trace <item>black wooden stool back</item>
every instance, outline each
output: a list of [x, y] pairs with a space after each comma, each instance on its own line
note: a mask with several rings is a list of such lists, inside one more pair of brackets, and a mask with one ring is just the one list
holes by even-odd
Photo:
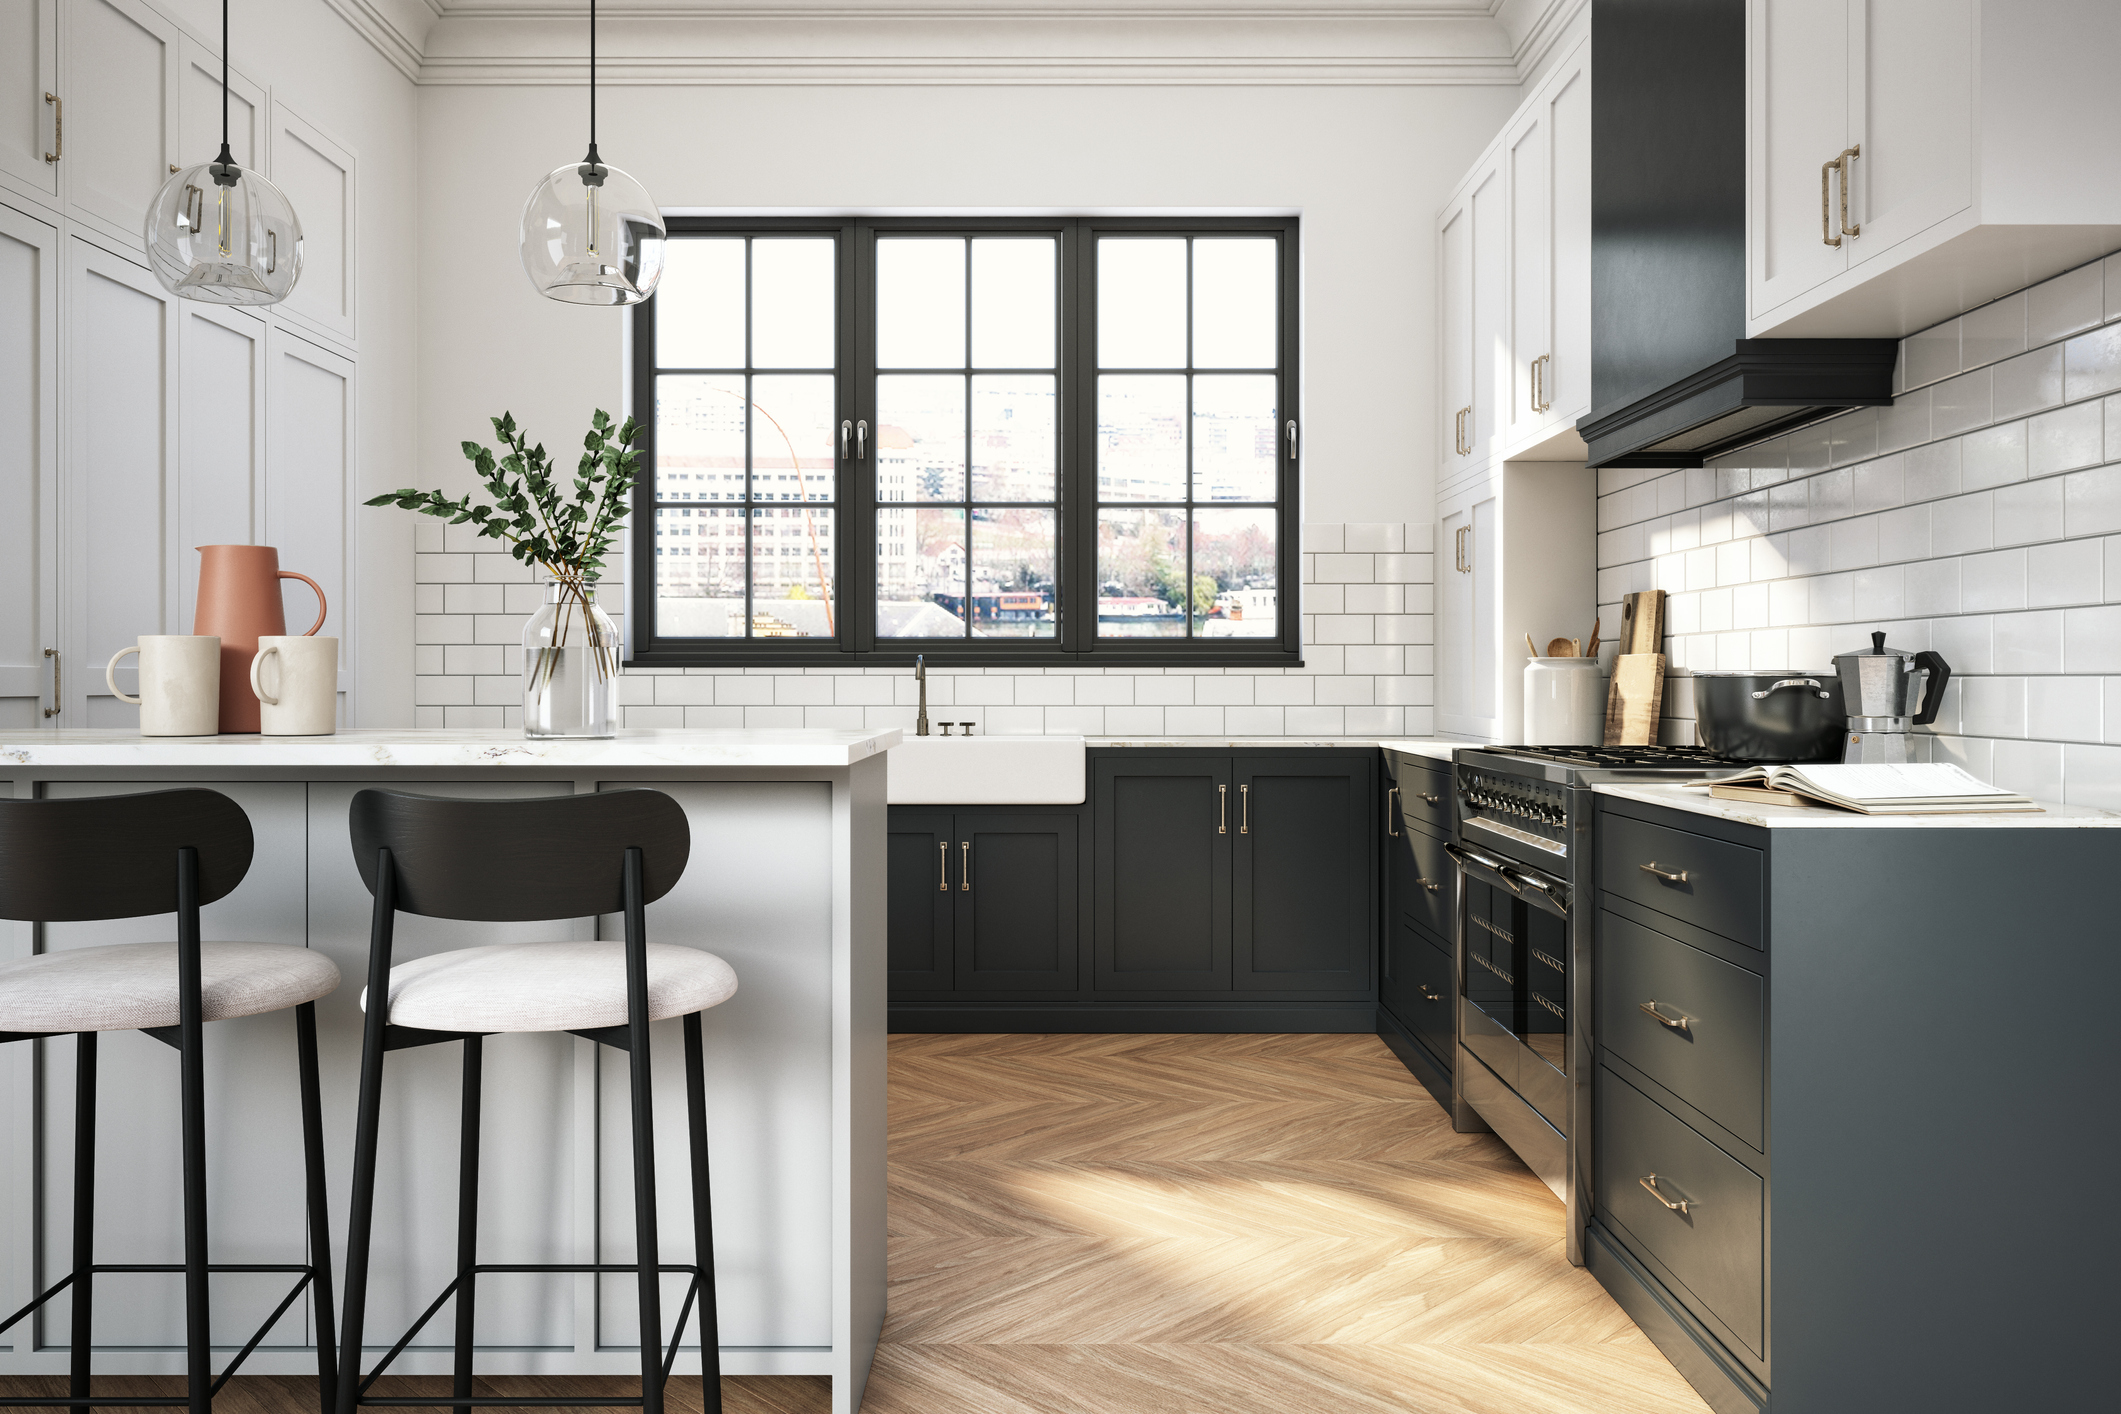
[[236, 802], [213, 790], [189, 788], [119, 796], [56, 800], [0, 799], [0, 918], [41, 922], [89, 921], [166, 914], [180, 910], [178, 853], [186, 848], [195, 852], [197, 881], [192, 907], [204, 907], [230, 894], [244, 880], [253, 857], [254, 839], [248, 816]]
[[625, 908], [624, 860], [631, 847], [642, 852], [642, 905], [666, 896], [682, 876], [689, 857], [689, 826], [682, 806], [661, 791], [636, 789], [528, 799], [484, 800], [437, 797], [370, 789], [355, 795], [350, 814], [352, 845], [361, 876], [372, 894], [377, 890], [378, 851], [390, 850], [396, 910], [445, 919], [496, 922], [543, 921], [621, 912]]

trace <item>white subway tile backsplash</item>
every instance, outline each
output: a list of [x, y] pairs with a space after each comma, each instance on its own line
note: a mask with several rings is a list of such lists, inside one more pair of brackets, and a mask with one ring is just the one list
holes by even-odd
[[2000, 673], [2049, 674], [2062, 672], [2062, 610], [2046, 610], [1993, 616], [1994, 671]]
[[1992, 371], [1993, 416], [1998, 420], [2016, 418], [2060, 405], [2062, 401], [2063, 367], [2062, 352], [2060, 346], [2049, 346], [1997, 364]]
[[2073, 402], [2121, 389], [2121, 323], [2116, 323], [2081, 335], [2068, 341], [2064, 350], [2066, 400]]
[[2102, 322], [2102, 280], [2100, 263], [2094, 262], [2050, 279], [2025, 291], [2026, 309], [2026, 331], [2028, 347], [2059, 341]]
[[2104, 674], [2121, 673], [2121, 605], [2104, 605], [2097, 607], [2075, 608], [2064, 611], [2064, 670], [2073, 674]]
[[1961, 368], [1972, 369], [1995, 363], [2022, 352], [2028, 347], [2026, 333], [2026, 294], [2019, 292], [1970, 312], [1957, 321], [1959, 328]]
[[2101, 679], [2088, 677], [2043, 676], [2027, 680], [2027, 732], [2030, 737], [2051, 741], [2095, 742], [2100, 740], [2102, 709]]
[[1907, 389], [1919, 388], [1957, 373], [1961, 367], [1961, 321], [1956, 319], [1908, 337], [1902, 341], [1903, 380]]
[[2026, 423], [2020, 421], [1969, 433], [1960, 439], [1962, 456], [1961, 489], [1970, 492], [2024, 479], [2026, 472]]
[[2063, 747], [2059, 743], [2042, 741], [1998, 741], [1994, 743], [1993, 768], [1993, 784], [2014, 790], [2040, 801], [2059, 801], [2063, 793]]
[[1991, 419], [1992, 404], [1990, 371], [1985, 368], [1936, 385], [1931, 391], [1931, 423], [1933, 437], [1950, 436], [1988, 423]]
[[1971, 550], [1987, 549], [1993, 545], [1993, 495], [1985, 492], [1941, 501], [1932, 504], [1931, 531], [1932, 553], [1939, 555], [1961, 554]]
[[2050, 607], [2098, 603], [2102, 597], [2102, 541], [2086, 539], [2044, 545], [2029, 555], [2027, 565], [2027, 604], [2031, 607]]
[[1994, 492], [1993, 509], [1994, 542], [1998, 545], [2031, 544], [2060, 539], [2064, 533], [2063, 484], [2056, 478], [2000, 488]]
[[2121, 465], [2108, 465], [2070, 474], [2064, 479], [2065, 519], [2068, 534], [2073, 537], [2121, 531]]

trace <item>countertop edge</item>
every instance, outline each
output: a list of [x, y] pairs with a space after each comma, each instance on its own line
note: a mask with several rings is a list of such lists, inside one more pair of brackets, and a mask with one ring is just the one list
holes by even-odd
[[2121, 811], [2043, 802], [2043, 814], [2010, 813], [1879, 816], [1835, 809], [1783, 806], [1720, 799], [1704, 792], [1671, 785], [1597, 784], [1591, 787], [1596, 794], [1669, 808], [1760, 828], [1863, 829], [1902, 828], [1976, 828], [1999, 829], [2052, 828], [2121, 828]]

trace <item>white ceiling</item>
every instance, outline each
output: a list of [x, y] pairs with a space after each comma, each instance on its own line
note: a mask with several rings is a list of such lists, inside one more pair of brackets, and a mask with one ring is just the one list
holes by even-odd
[[[1587, 0], [613, 0], [599, 4], [599, 82], [619, 84], [719, 83], [724, 84], [1520, 84], [1532, 75], [1555, 37]], [[587, 0], [325, 0], [407, 76], [422, 84], [566, 84], [586, 82]]]

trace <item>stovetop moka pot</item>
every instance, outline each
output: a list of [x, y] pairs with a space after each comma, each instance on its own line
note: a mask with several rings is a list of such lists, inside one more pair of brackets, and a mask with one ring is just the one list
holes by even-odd
[[[1886, 647], [1884, 631], [1873, 631], [1871, 651], [1839, 654], [1833, 660], [1841, 685], [1849, 726], [1843, 762], [1863, 764], [1897, 764], [1911, 760], [1908, 737], [1913, 727], [1934, 723], [1952, 670], [1939, 653], [1927, 650], [1913, 653]], [[1926, 679], [1916, 706], [1916, 676]]]

